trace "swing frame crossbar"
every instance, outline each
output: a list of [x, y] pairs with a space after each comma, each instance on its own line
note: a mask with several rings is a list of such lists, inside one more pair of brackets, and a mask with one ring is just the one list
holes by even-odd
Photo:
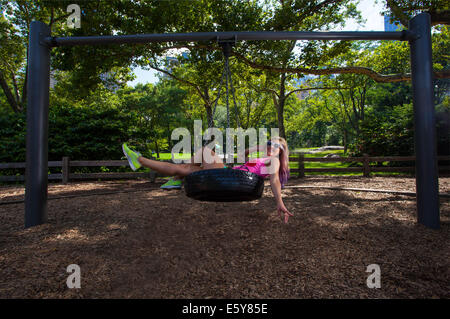
[[276, 32], [268, 31], [240, 32], [211, 32], [98, 36], [66, 37], [52, 37], [50, 27], [41, 21], [34, 21], [30, 24], [28, 53], [27, 116], [26, 160], [25, 223], [26, 228], [46, 223], [47, 217], [48, 161], [48, 119], [51, 48], [61, 46], [90, 45], [123, 44], [161, 42], [241, 41], [284, 40], [344, 40], [348, 41], [361, 40], [386, 40], [409, 41], [411, 52], [411, 68], [415, 125], [415, 140], [417, 217], [418, 223], [437, 230], [440, 226], [437, 154], [432, 60], [430, 14], [422, 13], [409, 20], [409, 30], [398, 32], [361, 32], [357, 31], [327, 32], [311, 32], [289, 31]]
[[42, 42], [51, 47], [62, 46], [85, 45], [121, 44], [134, 43], [171, 42], [187, 42], [214, 41], [218, 42], [231, 41], [235, 42], [242, 41], [281, 40], [394, 40], [405, 41], [417, 39], [417, 33], [407, 30], [403, 31], [384, 32], [380, 31], [352, 31], [330, 32], [279, 31], [255, 31], [239, 32], [235, 31], [221, 32], [170, 33], [168, 34], [150, 34], [128, 35], [98, 36], [58, 37], [45, 36]]

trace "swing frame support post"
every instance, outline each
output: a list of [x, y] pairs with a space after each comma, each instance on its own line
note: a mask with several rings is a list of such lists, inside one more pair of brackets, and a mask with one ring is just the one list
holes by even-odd
[[418, 223], [422, 224], [433, 229], [440, 229], [440, 223], [438, 185], [438, 174], [436, 132], [433, 79], [431, 36], [431, 29], [430, 16], [426, 13], [422, 13], [413, 18], [409, 22], [409, 29], [416, 34], [415, 38], [410, 40], [412, 86], [413, 92], [414, 119], [415, 125], [414, 143], [415, 147], [416, 196], [417, 216]]

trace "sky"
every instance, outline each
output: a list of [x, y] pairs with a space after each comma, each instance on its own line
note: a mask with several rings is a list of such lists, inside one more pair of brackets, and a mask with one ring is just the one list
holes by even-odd
[[[341, 29], [337, 29], [334, 31], [384, 31], [384, 19], [381, 13], [383, 6], [383, 1], [376, 1], [379, 3], [375, 3], [375, 0], [359, 0], [358, 8], [361, 13], [362, 17], [366, 20], [364, 24], [359, 26], [354, 20], [348, 20], [345, 27]], [[155, 83], [159, 80], [156, 76], [157, 71], [151, 70], [144, 70], [140, 68], [134, 68], [133, 71], [136, 76], [136, 79], [128, 82], [128, 85], [134, 86], [138, 83]]]

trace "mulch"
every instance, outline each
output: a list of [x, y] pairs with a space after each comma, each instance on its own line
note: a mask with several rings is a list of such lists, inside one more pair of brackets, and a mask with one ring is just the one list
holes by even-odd
[[[0, 205], [0, 298], [450, 298], [450, 198], [440, 198], [441, 230], [432, 230], [416, 223], [416, 203], [414, 197], [395, 194], [304, 188], [283, 189], [285, 205], [296, 215], [285, 225], [278, 216], [269, 184], [260, 200], [244, 203], [214, 203], [194, 201], [178, 190], [166, 191], [159, 189], [162, 179], [153, 184], [145, 180], [123, 181], [79, 182], [66, 185], [49, 184], [49, 197], [73, 195], [92, 195], [48, 200], [48, 223], [24, 230], [24, 203]], [[389, 189], [401, 191], [415, 191], [415, 179], [406, 177], [346, 177], [308, 176], [302, 179], [291, 179], [288, 185], [303, 185]], [[24, 199], [24, 186], [2, 186], [0, 190], [0, 202]], [[68, 289], [66, 267], [75, 263], [81, 267], [81, 289]], [[366, 284], [369, 264], [379, 264], [381, 271], [381, 289], [369, 289]], [[439, 179], [440, 193], [450, 193], [450, 178]], [[102, 192], [110, 194], [93, 195]]]

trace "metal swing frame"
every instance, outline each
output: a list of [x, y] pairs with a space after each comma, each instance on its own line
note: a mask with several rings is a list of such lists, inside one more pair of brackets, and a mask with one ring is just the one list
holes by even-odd
[[436, 229], [440, 228], [437, 154], [432, 59], [430, 14], [422, 13], [409, 20], [409, 30], [398, 32], [307, 32], [291, 31], [275, 32], [267, 31], [245, 32], [211, 32], [164, 34], [119, 35], [111, 36], [59, 37], [52, 37], [49, 26], [39, 21], [33, 21], [30, 26], [29, 35], [28, 60], [27, 113], [25, 218], [25, 228], [45, 223], [47, 219], [48, 160], [48, 120], [51, 48], [59, 46], [92, 45], [182, 41], [184, 42], [228, 40], [244, 41], [265, 40], [388, 40], [409, 41], [411, 52], [410, 56], [412, 80], [415, 129], [416, 182], [417, 218], [418, 222], [430, 228]]

